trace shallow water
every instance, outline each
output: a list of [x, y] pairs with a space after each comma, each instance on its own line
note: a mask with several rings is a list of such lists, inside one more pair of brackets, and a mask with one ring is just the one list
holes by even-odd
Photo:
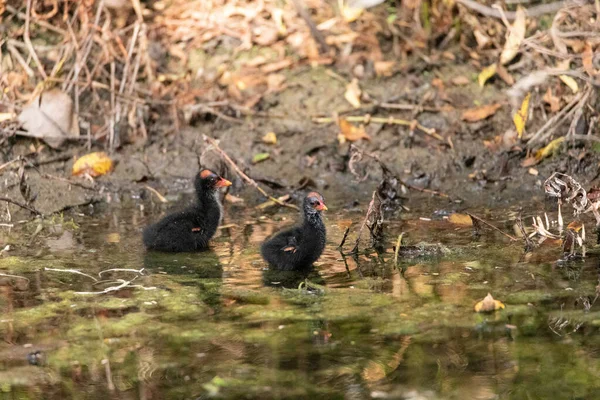
[[[93, 399], [286, 398], [360, 399], [367, 398], [419, 399], [600, 399], [600, 306], [594, 303], [600, 258], [590, 254], [584, 260], [560, 264], [561, 246], [547, 244], [524, 256], [522, 243], [512, 243], [497, 233], [486, 231], [476, 241], [470, 228], [450, 224], [436, 210], [455, 206], [427, 200], [414, 200], [410, 211], [389, 219], [385, 252], [343, 258], [336, 249], [350, 220], [355, 232], [362, 217], [361, 210], [347, 210], [335, 202], [326, 216], [329, 246], [313, 271], [306, 275], [272, 273], [266, 269], [257, 249], [264, 238], [297, 218], [293, 210], [273, 209], [261, 213], [248, 207], [227, 206], [227, 215], [210, 251], [199, 254], [146, 254], [141, 246], [140, 229], [150, 220], [156, 219], [162, 211], [154, 206], [142, 211], [139, 204], [126, 204], [45, 222], [39, 233], [37, 221], [0, 231], [0, 241], [13, 243], [13, 249], [0, 257], [0, 272], [18, 277], [0, 276], [0, 335], [0, 390], [6, 398], [35, 399], [89, 398]], [[403, 257], [395, 267], [393, 246], [399, 233], [405, 232], [405, 244], [440, 243], [439, 251], [415, 257]], [[506, 309], [490, 314], [476, 314], [472, 306], [489, 292], [506, 304]], [[507, 210], [490, 213], [474, 210], [508, 232], [515, 214]], [[130, 282], [128, 287], [102, 294], [95, 293]], [[349, 236], [347, 248], [351, 248], [355, 236]]]

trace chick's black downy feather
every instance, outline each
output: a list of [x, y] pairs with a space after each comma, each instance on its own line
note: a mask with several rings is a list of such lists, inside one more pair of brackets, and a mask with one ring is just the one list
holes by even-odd
[[319, 209], [315, 209], [315, 204], [320, 204], [324, 207], [323, 201], [321, 196], [313, 192], [306, 197], [303, 204], [303, 222], [299, 225], [284, 231], [278, 233], [263, 243], [261, 250], [263, 258], [274, 268], [280, 270], [301, 270], [309, 268], [320, 256], [325, 248], [326, 236], [326, 230], [320, 214]]
[[195, 184], [197, 199], [196, 204], [184, 210], [168, 215], [156, 223], [145, 228], [143, 232], [143, 242], [147, 249], [168, 252], [191, 252], [207, 249], [209, 241], [215, 234], [222, 215], [221, 206], [218, 199], [216, 189], [222, 186], [227, 186], [231, 183], [211, 172], [207, 174], [204, 169], [196, 178]]

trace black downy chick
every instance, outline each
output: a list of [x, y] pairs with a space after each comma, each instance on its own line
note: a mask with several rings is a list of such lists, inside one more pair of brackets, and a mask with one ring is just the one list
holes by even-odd
[[196, 177], [194, 182], [197, 198], [196, 204], [182, 211], [168, 215], [156, 223], [145, 228], [143, 232], [143, 242], [147, 249], [168, 252], [191, 252], [207, 249], [209, 240], [214, 236], [222, 216], [222, 209], [218, 198], [217, 189], [221, 187], [231, 186], [231, 182], [219, 176], [211, 170], [204, 169]]
[[280, 270], [301, 270], [309, 268], [321, 255], [325, 247], [326, 237], [326, 229], [321, 217], [321, 211], [327, 210], [322, 196], [316, 192], [310, 192], [303, 201], [303, 220], [302, 224], [281, 232], [266, 240], [261, 247], [261, 252], [264, 259], [274, 268]]

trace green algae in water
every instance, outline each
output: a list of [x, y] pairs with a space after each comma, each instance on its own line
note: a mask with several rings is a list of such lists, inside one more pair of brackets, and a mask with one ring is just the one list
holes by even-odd
[[[121, 243], [104, 247], [96, 241], [97, 252], [47, 254], [37, 258], [18, 255], [0, 258], [0, 270], [13, 272], [31, 280], [26, 288], [9, 282], [2, 286], [0, 330], [5, 339], [1, 351], [22, 351], [0, 367], [6, 378], [1, 384], [8, 395], [36, 398], [43, 392], [47, 398], [102, 398], [135, 395], [148, 390], [160, 398], [243, 398], [368, 398], [374, 393], [402, 399], [410, 391], [427, 398], [453, 399], [474, 398], [483, 392], [499, 398], [535, 398], [539, 386], [546, 385], [541, 393], [564, 399], [572, 395], [594, 398], [599, 389], [594, 377], [600, 369], [593, 350], [600, 348], [600, 319], [594, 307], [584, 311], [580, 298], [593, 299], [598, 259], [590, 259], [577, 266], [577, 277], [564, 268], [554, 268], [548, 262], [530, 263], [520, 261], [520, 247], [476, 244], [455, 245], [444, 240], [445, 251], [401, 260], [402, 270], [395, 267], [390, 255], [362, 257], [359, 265], [348, 263], [348, 270], [337, 254], [326, 252], [318, 269], [308, 274], [281, 274], [263, 270], [263, 265], [256, 262], [259, 242], [248, 242], [246, 236], [218, 238], [210, 251], [194, 254], [145, 254], [139, 248], [137, 227], [125, 225]], [[76, 269], [95, 277], [104, 269], [119, 267], [145, 270], [133, 283], [139, 286], [104, 295], [78, 295], [77, 291], [99, 291], [112, 283], [100, 284], [79, 275], [44, 271], [44, 267]], [[505, 310], [487, 315], [473, 313], [473, 305], [489, 291], [508, 306]], [[114, 228], [77, 221], [88, 241], [95, 232], [100, 238]], [[28, 366], [25, 355], [44, 344], [45, 366]], [[131, 273], [111, 273], [102, 277], [111, 280], [132, 279]], [[115, 392], [107, 389], [106, 366], [110, 366]], [[416, 237], [415, 244], [430, 239]], [[243, 230], [252, 235], [252, 225]]]

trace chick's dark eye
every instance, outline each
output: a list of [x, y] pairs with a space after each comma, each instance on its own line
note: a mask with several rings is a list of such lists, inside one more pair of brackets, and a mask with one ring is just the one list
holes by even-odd
[[312, 200], [311, 203], [312, 206], [315, 206], [319, 204], [319, 202], [315, 200]]

